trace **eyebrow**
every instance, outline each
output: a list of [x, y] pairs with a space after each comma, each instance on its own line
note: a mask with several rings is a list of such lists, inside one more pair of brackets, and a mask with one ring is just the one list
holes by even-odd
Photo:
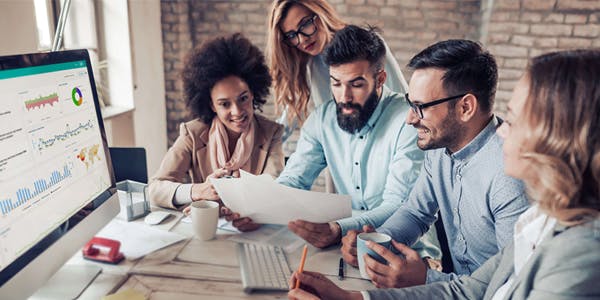
[[288, 34], [294, 32], [296, 32], [296, 29], [302, 25], [308, 18], [312, 17], [312, 15], [308, 15], [299, 20], [297, 24], [295, 29], [292, 29], [288, 31], [282, 33], [284, 34]]
[[[362, 81], [360, 80], [366, 81], [366, 77], [365, 79], [363, 76], [360, 76], [356, 77], [348, 81], [348, 82], [353, 83], [357, 81]], [[340, 82], [340, 80], [331, 75], [330, 74], [330, 78], [336, 81], [336, 82]]]

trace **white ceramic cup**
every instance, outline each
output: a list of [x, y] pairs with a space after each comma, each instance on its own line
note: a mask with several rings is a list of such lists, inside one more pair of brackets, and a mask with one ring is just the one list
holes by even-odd
[[219, 205], [216, 201], [212, 201], [203, 200], [201, 201], [192, 202], [191, 207], [191, 214], [192, 224], [196, 238], [204, 241], [213, 239], [215, 236], [218, 222], [219, 212]]

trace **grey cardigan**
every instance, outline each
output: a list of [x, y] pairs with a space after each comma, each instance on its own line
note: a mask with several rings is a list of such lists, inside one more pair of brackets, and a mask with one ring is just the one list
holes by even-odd
[[[600, 218], [584, 224], [572, 227], [556, 226], [554, 231], [549, 234], [534, 252], [517, 277], [508, 291], [504, 299], [541, 299], [545, 300], [560, 299], [580, 300], [589, 299], [600, 299]], [[446, 282], [438, 282], [426, 285], [400, 289], [383, 289], [368, 291], [371, 299], [492, 299], [497, 289], [503, 285], [513, 273], [514, 244], [512, 243], [489, 259], [470, 276], [462, 276], [457, 280]]]

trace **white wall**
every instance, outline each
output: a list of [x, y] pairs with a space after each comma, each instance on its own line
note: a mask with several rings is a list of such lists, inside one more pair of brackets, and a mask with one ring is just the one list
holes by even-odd
[[7, 55], [36, 52], [37, 50], [37, 34], [34, 5], [32, 0], [0, 0], [0, 55]]
[[133, 126], [137, 146], [146, 148], [150, 176], [157, 170], [167, 149], [167, 132], [163, 58], [161, 12], [160, 0], [144, 1], [134, 1], [129, 1], [130, 21], [130, 29], [132, 42], [131, 46], [134, 65], [134, 99], [135, 109], [133, 113]]
[[[112, 39], [123, 43], [122, 38], [128, 32], [132, 67], [128, 69], [133, 79], [133, 96], [129, 93], [121, 93], [121, 97], [134, 98], [126, 100], [134, 104], [134, 110], [105, 120], [106, 129], [109, 146], [136, 147], [144, 147], [147, 153], [148, 169], [150, 176], [157, 170], [163, 157], [167, 150], [166, 115], [162, 42], [160, 0], [131, 0], [124, 3], [129, 6], [128, 15], [124, 16], [125, 20], [122, 24], [119, 33], [111, 33], [113, 36], [105, 36], [108, 40]], [[0, 0], [0, 55], [14, 54], [30, 52], [37, 52], [37, 33], [33, 0]], [[128, 20], [130, 28], [126, 28]], [[77, 5], [75, 0], [71, 5]], [[104, 0], [110, 2], [116, 0]]]

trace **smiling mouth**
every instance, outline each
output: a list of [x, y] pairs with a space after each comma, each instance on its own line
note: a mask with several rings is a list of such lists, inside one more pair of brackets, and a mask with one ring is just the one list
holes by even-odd
[[238, 125], [242, 125], [243, 124], [247, 121], [248, 117], [247, 115], [244, 116], [240, 118], [232, 119], [229, 120], [233, 123]]
[[316, 43], [316, 41], [315, 41], [311, 43], [304, 47], [306, 48], [303, 48], [307, 51], [308, 51], [313, 48], [313, 47]]

